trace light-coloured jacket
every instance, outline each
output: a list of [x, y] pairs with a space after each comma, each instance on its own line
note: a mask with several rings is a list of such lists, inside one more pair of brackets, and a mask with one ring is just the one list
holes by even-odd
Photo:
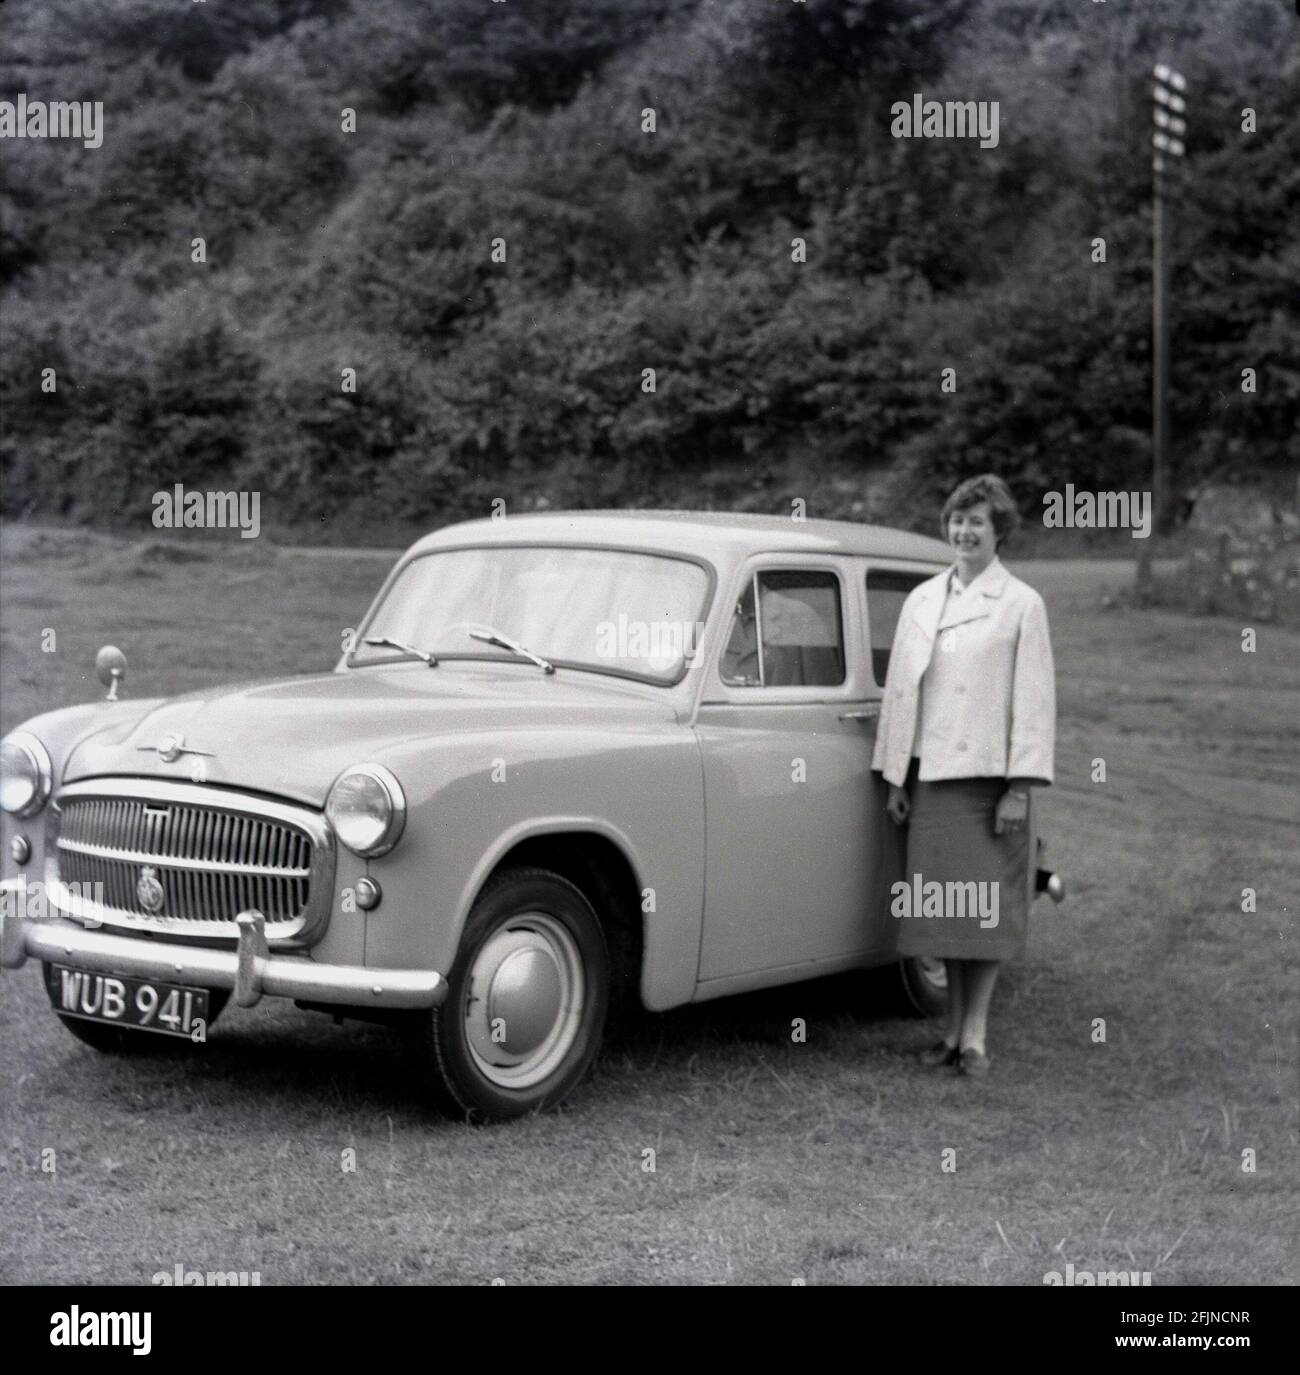
[[[925, 691], [926, 749], [921, 758], [920, 780], [989, 776], [1032, 778], [1052, 782], [1055, 736], [1055, 679], [1047, 616], [1041, 596], [995, 559], [956, 599], [946, 596], [951, 568], [913, 588], [900, 612], [889, 663], [872, 765], [890, 783], [903, 786], [915, 748], [920, 695]], [[950, 667], [960, 670], [931, 676], [921, 684], [934, 654], [957, 655]]]

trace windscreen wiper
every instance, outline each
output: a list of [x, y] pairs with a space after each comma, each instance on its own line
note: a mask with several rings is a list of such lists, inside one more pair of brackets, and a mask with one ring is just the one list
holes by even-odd
[[380, 647], [391, 647], [405, 652], [421, 660], [429, 667], [437, 666], [438, 660], [436, 656], [431, 653], [419, 649], [405, 642], [384, 636], [377, 637], [365, 637], [363, 644]]
[[523, 658], [527, 659], [542, 669], [546, 674], [552, 674], [556, 671], [553, 664], [517, 642], [488, 626], [485, 630], [472, 630], [468, 632], [472, 638], [503, 648]]

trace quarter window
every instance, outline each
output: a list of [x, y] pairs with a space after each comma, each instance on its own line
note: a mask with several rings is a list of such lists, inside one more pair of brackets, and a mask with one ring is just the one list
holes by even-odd
[[929, 576], [887, 570], [869, 569], [866, 575], [868, 616], [873, 674], [877, 684], [884, 686], [893, 641], [902, 606], [908, 594]]
[[845, 652], [839, 582], [834, 573], [819, 571], [769, 570], [758, 572], [750, 581], [735, 608], [732, 627], [724, 652], [720, 671], [723, 682], [738, 686], [832, 686], [845, 682]]

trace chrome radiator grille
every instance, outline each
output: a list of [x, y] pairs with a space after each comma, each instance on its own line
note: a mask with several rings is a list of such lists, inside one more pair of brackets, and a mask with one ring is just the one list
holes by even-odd
[[54, 898], [68, 915], [143, 930], [235, 939], [234, 917], [246, 910], [259, 910], [266, 918], [268, 939], [301, 938], [316, 927], [328, 911], [334, 857], [329, 833], [318, 816], [310, 811], [214, 789], [159, 781], [113, 780], [69, 785], [58, 795], [46, 851], [56, 867]]

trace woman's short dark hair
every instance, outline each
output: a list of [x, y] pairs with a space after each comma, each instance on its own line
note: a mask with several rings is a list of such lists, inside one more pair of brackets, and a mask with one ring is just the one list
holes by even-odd
[[1001, 478], [993, 474], [984, 474], [962, 481], [948, 497], [943, 506], [940, 519], [941, 533], [944, 539], [948, 539], [948, 525], [953, 512], [965, 510], [981, 502], [989, 503], [997, 546], [1016, 530], [1020, 522], [1020, 513], [1007, 485]]

